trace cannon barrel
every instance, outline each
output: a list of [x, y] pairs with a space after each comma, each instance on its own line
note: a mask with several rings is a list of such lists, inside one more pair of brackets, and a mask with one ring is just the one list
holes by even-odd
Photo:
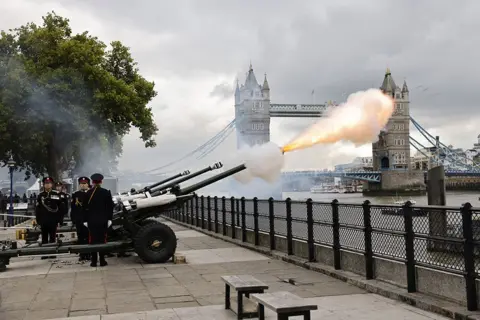
[[246, 168], [245, 164], [240, 164], [242, 165], [237, 166], [218, 174], [214, 176], [204, 180], [197, 183], [178, 190], [177, 189], [175, 193], [177, 196], [186, 195], [202, 188], [209, 185], [226, 178], [246, 169]]
[[158, 187], [156, 189], [151, 195], [154, 196], [160, 195], [164, 193], [163, 191], [164, 191], [178, 184], [196, 177], [209, 171], [219, 169], [223, 167], [223, 163], [219, 162], [211, 166], [209, 166], [196, 172], [190, 174], [184, 177], [180, 178]]
[[135, 194], [142, 193], [149, 191], [161, 185], [171, 181], [180, 177], [189, 175], [191, 171], [187, 170], [183, 172], [182, 172], [170, 177], [163, 180], [159, 182], [153, 184], [149, 186], [147, 186], [140, 190], [135, 192]]

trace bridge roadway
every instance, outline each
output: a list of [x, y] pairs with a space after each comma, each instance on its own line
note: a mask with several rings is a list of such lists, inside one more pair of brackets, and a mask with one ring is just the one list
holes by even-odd
[[[381, 171], [356, 171], [352, 172], [342, 171], [299, 170], [298, 170], [294, 171], [282, 171], [282, 178], [288, 180], [292, 180], [297, 179], [300, 177], [307, 177], [311, 178], [322, 177], [339, 177], [356, 180], [373, 182], [377, 183], [381, 182]], [[480, 171], [470, 171], [450, 170], [446, 170], [444, 174], [448, 177], [480, 177]], [[424, 174], [427, 175], [427, 171], [424, 171]]]
[[[152, 320], [209, 319], [237, 319], [233, 312], [223, 309], [224, 295], [224, 285], [219, 278], [223, 275], [250, 274], [270, 285], [269, 292], [288, 291], [311, 300], [319, 306], [319, 310], [312, 313], [312, 319], [370, 319], [402, 319], [417, 320], [448, 319], [402, 303], [369, 293], [346, 283], [312, 271], [261, 255], [222, 240], [212, 238], [194, 230], [189, 230], [168, 221], [179, 237], [178, 251], [186, 256], [187, 264], [181, 265], [168, 264], [158, 265], [141, 264], [136, 257], [108, 259], [109, 266], [104, 268], [92, 268], [84, 264], [75, 264], [76, 256], [64, 255], [53, 261], [30, 257], [12, 259], [8, 272], [0, 273], [0, 319], [19, 320], [65, 319], [80, 320], [129, 320], [148, 319]], [[1, 230], [3, 238], [14, 235], [10, 232]], [[289, 278], [295, 279], [296, 285], [283, 282]], [[276, 319], [275, 315], [267, 311], [267, 319]]]

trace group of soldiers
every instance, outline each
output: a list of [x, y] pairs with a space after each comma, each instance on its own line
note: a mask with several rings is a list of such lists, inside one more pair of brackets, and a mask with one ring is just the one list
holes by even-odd
[[[82, 177], [78, 178], [79, 190], [72, 194], [71, 199], [66, 193], [62, 191], [63, 185], [59, 182], [55, 183], [53, 178], [47, 176], [43, 180], [43, 190], [38, 196], [36, 202], [35, 215], [37, 223], [41, 226], [41, 238], [43, 244], [56, 242], [57, 227], [62, 225], [64, 218], [68, 213], [70, 206], [70, 217], [77, 230], [78, 244], [99, 244], [106, 243], [107, 239], [107, 232], [112, 223], [114, 206], [111, 193], [109, 190], [102, 188], [103, 175], [97, 173], [89, 177]], [[89, 254], [80, 254], [80, 261], [91, 260], [90, 266], [95, 267], [100, 259], [100, 266], [106, 266], [105, 254], [101, 252], [92, 252]], [[52, 256], [46, 256], [41, 259], [55, 258]], [[56, 188], [52, 188], [55, 184]]]

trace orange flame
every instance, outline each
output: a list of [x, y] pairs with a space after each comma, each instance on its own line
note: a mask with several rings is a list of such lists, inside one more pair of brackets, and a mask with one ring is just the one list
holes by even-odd
[[328, 116], [322, 118], [316, 123], [308, 128], [297, 137], [285, 145], [282, 149], [283, 153], [301, 149], [305, 149], [317, 144], [334, 143], [340, 141], [348, 141], [352, 142], [356, 145], [360, 145], [376, 141], [379, 133], [387, 124], [394, 110], [394, 100], [377, 89], [370, 89], [366, 91], [361, 91], [350, 95], [346, 102], [332, 109]]

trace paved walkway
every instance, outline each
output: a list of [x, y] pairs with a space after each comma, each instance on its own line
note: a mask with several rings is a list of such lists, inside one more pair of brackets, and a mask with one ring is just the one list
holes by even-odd
[[[224, 275], [250, 274], [270, 285], [270, 292], [287, 290], [318, 304], [319, 310], [312, 313], [312, 319], [370, 319], [407, 319], [412, 320], [447, 319], [374, 294], [367, 294], [362, 290], [340, 281], [284, 262], [278, 261], [194, 231], [167, 222], [176, 232], [180, 242], [177, 250], [186, 256], [187, 264], [181, 265], [168, 264], [158, 265], [142, 264], [137, 257], [107, 259], [110, 266], [103, 268], [92, 268], [85, 264], [76, 264], [76, 256], [59, 256], [56, 261], [40, 260], [38, 256], [13, 259], [6, 272], [0, 273], [0, 320], [35, 320], [50, 319], [99, 320], [237, 319], [231, 311], [223, 309], [224, 287], [220, 277]], [[288, 278], [295, 279], [295, 285], [284, 282]], [[267, 318], [276, 319], [275, 315], [267, 311]]]

